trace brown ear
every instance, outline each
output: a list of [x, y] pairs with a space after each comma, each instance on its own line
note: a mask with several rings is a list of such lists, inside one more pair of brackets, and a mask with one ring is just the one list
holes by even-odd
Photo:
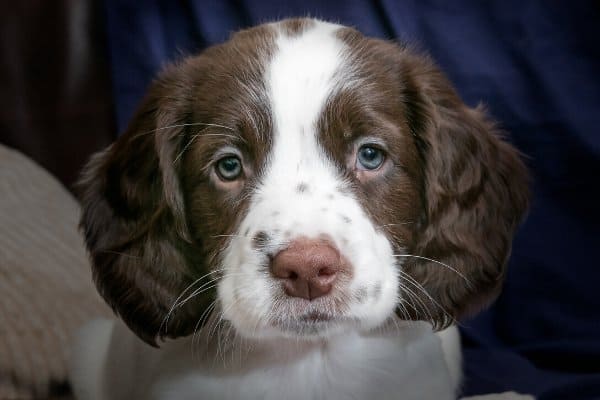
[[84, 170], [80, 183], [82, 206], [81, 225], [92, 261], [94, 279], [100, 293], [134, 332], [149, 344], [156, 345], [156, 337], [175, 337], [191, 333], [198, 318], [198, 298], [176, 309], [164, 326], [165, 319], [176, 299], [193, 281], [192, 266], [197, 269], [203, 267], [192, 259], [194, 247], [189, 238], [175, 155], [181, 149], [189, 105], [189, 88], [193, 86], [187, 81], [183, 66], [175, 66], [167, 70], [154, 82], [124, 135], [104, 151], [94, 155]]
[[408, 58], [404, 65], [405, 87], [405, 102], [411, 127], [422, 153], [425, 173], [424, 194], [426, 201], [421, 227], [412, 254], [422, 258], [406, 258], [405, 271], [423, 287], [427, 294], [420, 292], [420, 299], [412, 299], [411, 317], [431, 321], [439, 329], [449, 325], [454, 319], [476, 311], [490, 302], [498, 295], [505, 275], [505, 268], [510, 254], [513, 235], [528, 206], [528, 173], [516, 150], [503, 140], [481, 108], [473, 109], [466, 106], [440, 71], [427, 58]]

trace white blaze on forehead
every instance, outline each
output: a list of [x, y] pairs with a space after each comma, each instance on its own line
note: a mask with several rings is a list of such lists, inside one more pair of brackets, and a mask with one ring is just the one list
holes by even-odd
[[[309, 154], [316, 156], [315, 152], [323, 153], [317, 148], [316, 137], [316, 124], [325, 103], [335, 86], [334, 76], [340, 67], [343, 59], [344, 44], [334, 34], [341, 26], [322, 22], [318, 22], [301, 33], [289, 36], [284, 32], [280, 32], [276, 42], [277, 49], [266, 71], [266, 79], [274, 121], [275, 147], [272, 162], [284, 161], [288, 168], [311, 161], [305, 156]], [[286, 160], [280, 160], [283, 155]]]
[[280, 133], [287, 128], [295, 130], [299, 127], [315, 121], [325, 101], [331, 92], [334, 74], [340, 65], [343, 48], [343, 43], [334, 35], [339, 26], [326, 23], [318, 23], [306, 31], [294, 36], [288, 36], [282, 32], [276, 40], [277, 50], [267, 70], [267, 82], [269, 86], [273, 110]]

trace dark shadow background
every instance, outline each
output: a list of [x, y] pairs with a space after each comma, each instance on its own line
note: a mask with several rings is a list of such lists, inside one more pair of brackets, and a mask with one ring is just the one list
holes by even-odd
[[116, 135], [113, 120], [113, 105], [110, 89], [110, 80], [107, 57], [104, 11], [98, 1], [80, 0], [19, 0], [12, 2], [3, 2], [0, 13], [0, 143], [20, 150], [35, 160], [71, 187], [77, 176], [82, 165], [91, 153], [109, 144]]
[[510, 133], [510, 139], [524, 154], [533, 176], [533, 202], [531, 211], [516, 240], [505, 290], [492, 308], [462, 325], [467, 395], [510, 390], [536, 394], [541, 399], [600, 399], [600, 263], [595, 253], [600, 247], [600, 7], [595, 1], [484, 1], [402, 0], [323, 2], [312, 0], [267, 1], [251, 0], [203, 1], [42, 1], [22, 0], [4, 8], [0, 18], [0, 142], [19, 149], [42, 164], [70, 187], [81, 165], [90, 153], [108, 144], [125, 125], [153, 76], [164, 64], [228, 38], [230, 31], [287, 16], [314, 16], [357, 27], [367, 35], [412, 42], [429, 52], [446, 72], [468, 105], [484, 102], [501, 127]]

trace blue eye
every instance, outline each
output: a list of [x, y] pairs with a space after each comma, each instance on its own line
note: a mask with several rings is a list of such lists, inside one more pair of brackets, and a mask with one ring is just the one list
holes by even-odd
[[384, 160], [384, 155], [383, 151], [375, 147], [368, 145], [366, 145], [359, 148], [357, 155], [357, 160], [360, 165], [361, 169], [372, 170], [379, 168], [382, 164]]
[[216, 171], [218, 175], [222, 180], [231, 181], [236, 179], [241, 176], [242, 170], [242, 164], [240, 160], [237, 156], [227, 156], [217, 161], [216, 167]]

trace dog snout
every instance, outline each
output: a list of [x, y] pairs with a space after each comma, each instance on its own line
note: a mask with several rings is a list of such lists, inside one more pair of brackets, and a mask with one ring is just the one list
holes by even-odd
[[272, 275], [281, 280], [286, 294], [291, 297], [303, 298], [310, 301], [330, 293], [339, 275], [347, 270], [348, 266], [344, 259], [333, 245], [325, 240], [298, 239], [291, 242], [287, 247], [276, 254], [273, 258], [270, 266]]

